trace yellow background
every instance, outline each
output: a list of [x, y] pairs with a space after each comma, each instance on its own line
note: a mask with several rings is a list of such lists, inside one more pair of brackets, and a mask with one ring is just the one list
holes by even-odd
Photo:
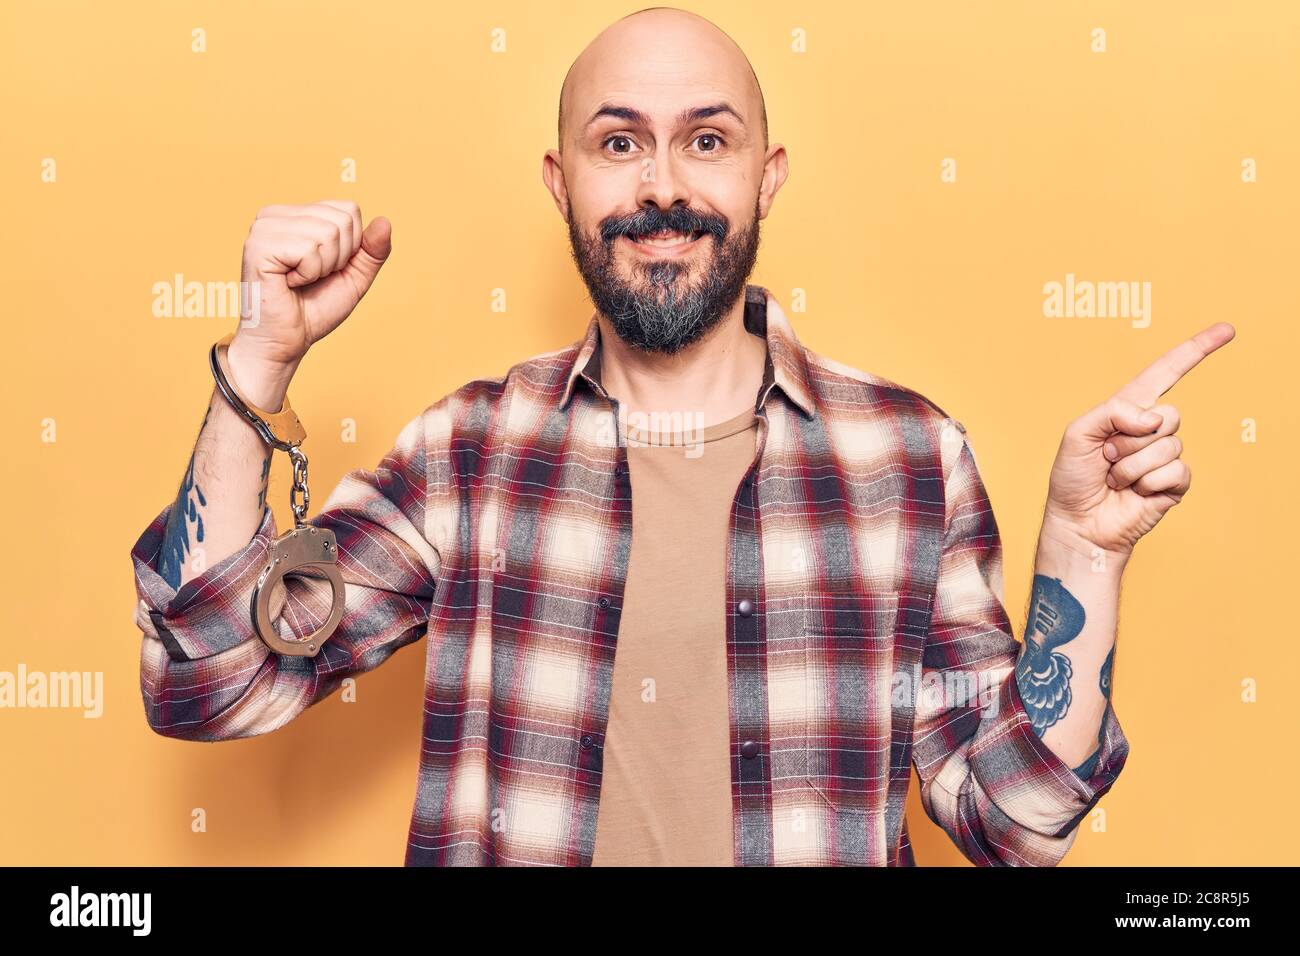
[[[554, 144], [557, 94], [566, 67], [597, 31], [638, 4], [247, 2], [8, 2], [0, 6], [3, 370], [2, 669], [104, 671], [106, 704], [98, 721], [73, 710], [0, 710], [0, 863], [400, 864], [417, 777], [424, 642], [359, 681], [357, 703], [332, 698], [268, 737], [210, 745], [161, 739], [147, 729], [140, 697], [130, 547], [147, 522], [173, 498], [212, 387], [205, 352], [231, 320], [153, 317], [152, 285], [179, 272], [198, 281], [238, 280], [240, 245], [260, 205], [345, 197], [393, 220], [395, 253], [359, 311], [308, 358], [293, 386], [319, 502], [350, 467], [374, 465], [410, 416], [465, 381], [578, 339], [590, 312], [561, 221], [540, 182], [541, 154]], [[733, 36], [751, 58], [766, 93], [772, 138], [788, 147], [792, 172], [768, 220], [756, 275], [788, 308], [794, 288], [807, 290], [808, 311], [789, 315], [805, 345], [923, 392], [967, 424], [1003, 532], [1008, 608], [1020, 634], [1047, 474], [1062, 428], [1179, 340], [1220, 318], [1234, 322], [1239, 337], [1174, 389], [1194, 483], [1189, 496], [1138, 549], [1125, 578], [1114, 699], [1133, 754], [1104, 807], [1105, 831], [1085, 821], [1067, 864], [1279, 864], [1296, 862], [1295, 554], [1297, 241], [1300, 212], [1300, 5], [1289, 3], [715, 3], [690, 4]], [[1152, 282], [1153, 323], [1043, 317], [1042, 286], [1071, 272], [1083, 280]], [[965, 862], [923, 812], [913, 788], [908, 812], [920, 864]], [[270, 495], [282, 528], [289, 523], [286, 459], [276, 455]], [[1242, 158], [1257, 159], [1258, 183], [1241, 182]], [[939, 181], [944, 157], [957, 159], [957, 183]], [[339, 181], [344, 157], [357, 160], [358, 182]], [[489, 310], [494, 288], [507, 290], [508, 313]], [[1258, 681], [1258, 703], [1240, 701], [1244, 678]], [[357, 443], [341, 441], [342, 419], [357, 420]], [[191, 52], [193, 28], [206, 29], [207, 53]], [[1106, 29], [1107, 52], [1091, 52], [1093, 28]], [[40, 181], [44, 158], [57, 160], [57, 182]], [[506, 53], [490, 52], [494, 27], [506, 30]], [[195, 807], [207, 811], [207, 832], [190, 832]], [[1258, 422], [1258, 442], [1241, 441], [1245, 418]], [[791, 52], [794, 29], [806, 30], [807, 53]], [[44, 418], [56, 420], [57, 442], [40, 440]]]

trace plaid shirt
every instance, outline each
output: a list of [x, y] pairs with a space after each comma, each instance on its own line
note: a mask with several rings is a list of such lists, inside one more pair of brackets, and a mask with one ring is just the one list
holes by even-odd
[[[315, 659], [276, 656], [252, 634], [249, 596], [277, 527], [269, 507], [251, 543], [174, 591], [156, 572], [169, 506], [159, 513], [132, 548], [142, 644], [141, 685], [148, 724], [163, 736], [212, 741], [273, 732], [336, 689], [346, 677], [374, 669], [401, 647], [427, 635], [423, 742], [406, 865], [589, 865], [593, 855], [612, 671], [630, 549], [633, 499], [616, 404], [599, 383], [599, 328], [593, 314], [583, 341], [514, 365], [504, 376], [471, 381], [409, 421], [376, 469], [349, 472], [310, 524], [335, 531], [347, 600], [342, 623]], [[755, 460], [734, 494], [728, 536], [725, 616], [735, 863], [913, 865], [904, 807], [914, 764], [926, 813], [979, 865], [1055, 865], [1071, 846], [1079, 823], [1121, 771], [1129, 748], [1110, 704], [1105, 710], [1096, 769], [1081, 779], [1034, 734], [1013, 678], [1018, 645], [1005, 612], [999, 532], [963, 426], [917, 392], [819, 356], [800, 345], [778, 303], [760, 286], [747, 287], [744, 321], [768, 346]], [[319, 579], [291, 578], [276, 620], [285, 635], [315, 630], [329, 613], [329, 587]]]

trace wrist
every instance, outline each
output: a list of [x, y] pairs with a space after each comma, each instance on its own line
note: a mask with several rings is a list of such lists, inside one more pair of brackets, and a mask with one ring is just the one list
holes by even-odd
[[288, 364], [269, 361], [246, 353], [246, 341], [236, 335], [227, 348], [226, 358], [230, 371], [231, 383], [240, 395], [257, 407], [273, 413], [281, 409], [287, 395], [288, 387], [297, 366], [297, 361]]
[[1094, 543], [1074, 525], [1053, 515], [1049, 512], [1045, 513], [1038, 541], [1036, 567], [1049, 569], [1053, 576], [1059, 577], [1071, 572], [1084, 572], [1118, 578], [1126, 566], [1129, 556], [1128, 552], [1105, 549]]

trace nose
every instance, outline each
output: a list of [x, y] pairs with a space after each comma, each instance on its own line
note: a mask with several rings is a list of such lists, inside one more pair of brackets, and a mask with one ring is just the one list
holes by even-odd
[[670, 144], [660, 144], [654, 155], [643, 160], [637, 194], [637, 206], [653, 204], [666, 213], [675, 205], [689, 205], [690, 196], [685, 177], [674, 161]]

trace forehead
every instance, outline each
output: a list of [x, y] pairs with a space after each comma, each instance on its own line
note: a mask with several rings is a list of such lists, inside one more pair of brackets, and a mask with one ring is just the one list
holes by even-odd
[[610, 104], [635, 108], [649, 114], [654, 122], [672, 122], [684, 108], [723, 102], [730, 104], [751, 125], [756, 119], [757, 96], [751, 71], [742, 53], [724, 34], [686, 24], [671, 24], [649, 28], [608, 31], [581, 55], [570, 75], [567, 104], [568, 118], [579, 133], [599, 107]]

